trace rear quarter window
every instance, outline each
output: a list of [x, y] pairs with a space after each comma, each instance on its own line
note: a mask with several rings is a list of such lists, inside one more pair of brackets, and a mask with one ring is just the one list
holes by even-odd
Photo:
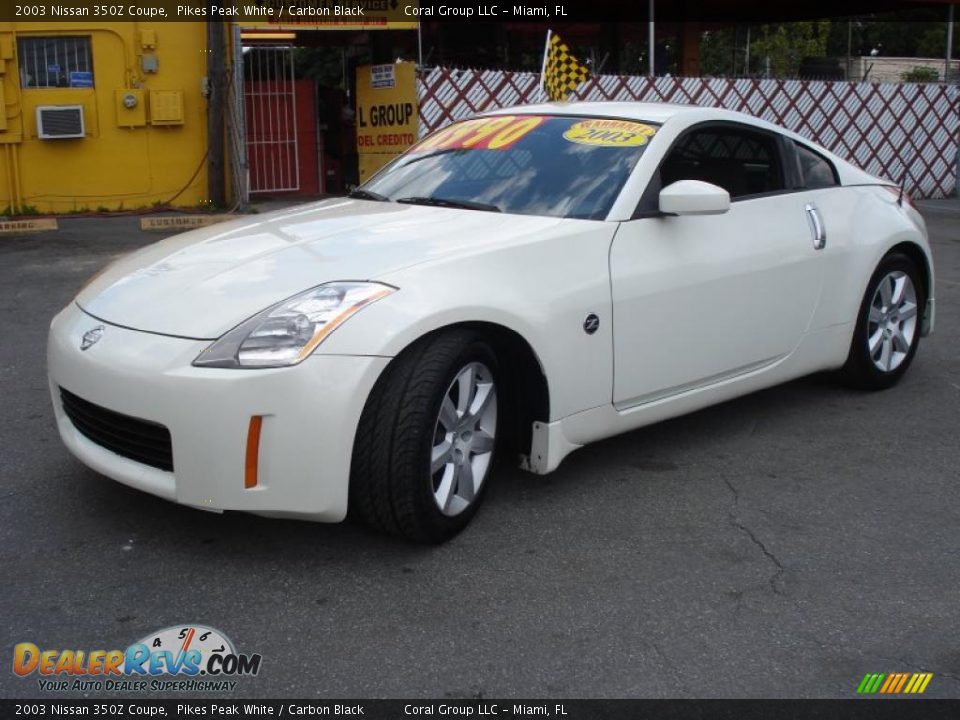
[[796, 150], [803, 188], [814, 189], [830, 187], [839, 185], [839, 180], [834, 166], [824, 157], [800, 143], [794, 142]]

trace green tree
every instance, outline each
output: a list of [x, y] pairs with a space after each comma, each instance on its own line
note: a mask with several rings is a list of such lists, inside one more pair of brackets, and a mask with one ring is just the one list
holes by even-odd
[[825, 57], [831, 23], [827, 21], [813, 21], [764, 25], [755, 33], [757, 37], [751, 44], [751, 56], [758, 65], [769, 59], [771, 75], [775, 77], [795, 77], [805, 57]]
[[875, 48], [881, 56], [894, 57], [942, 57], [945, 52], [946, 26], [947, 15], [946, 8], [925, 8], [889, 13], [867, 14], [833, 22], [827, 48], [827, 55], [842, 57], [847, 54], [848, 44], [853, 57], [869, 54]]
[[734, 42], [734, 30], [727, 28], [704, 32], [701, 37], [700, 50], [700, 74], [710, 76], [728, 76], [733, 74]]
[[746, 42], [749, 35], [750, 75], [757, 75], [765, 72], [766, 60], [769, 56], [771, 75], [777, 77], [791, 77], [796, 75], [804, 57], [825, 57], [831, 29], [830, 21], [798, 22], [750, 26], [748, 35], [746, 27], [723, 28], [706, 32], [701, 36], [700, 53], [700, 70], [703, 75], [728, 76], [744, 73], [746, 59]]
[[929, 28], [921, 35], [917, 44], [915, 57], [937, 58], [945, 56], [946, 48], [946, 23], [938, 23], [933, 27]]

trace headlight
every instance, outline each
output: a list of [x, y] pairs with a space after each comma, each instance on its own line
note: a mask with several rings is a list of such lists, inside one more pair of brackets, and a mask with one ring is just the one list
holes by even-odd
[[252, 317], [224, 335], [201, 353], [193, 362], [193, 366], [231, 368], [260, 368], [290, 366], [298, 363], [308, 356], [335, 328], [360, 309], [394, 292], [396, 288], [373, 282], [335, 282], [316, 287], [286, 300]]

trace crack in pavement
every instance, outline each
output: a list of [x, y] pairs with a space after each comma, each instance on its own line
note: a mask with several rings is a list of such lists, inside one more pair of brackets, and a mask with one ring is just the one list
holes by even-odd
[[777, 584], [783, 582], [782, 577], [785, 571], [783, 564], [778, 559], [764, 544], [749, 527], [738, 521], [734, 515], [730, 514], [728, 520], [730, 525], [744, 532], [750, 539], [775, 566], [777, 569], [773, 576], [769, 579], [769, 583], [773, 592], [778, 595], [782, 596], [786, 596], [785, 590]]
[[[756, 535], [752, 530], [741, 521], [734, 512], [728, 512], [728, 523], [748, 536], [753, 543], [758, 547], [765, 557], [774, 564], [776, 570], [769, 580], [770, 587], [775, 595], [788, 597], [782, 586], [785, 567], [781, 562]], [[722, 479], [733, 496], [735, 510], [739, 505], [739, 491], [725, 475]]]
[[727, 477], [722, 477], [725, 483], [732, 494], [734, 499], [734, 506], [737, 507], [739, 503], [739, 494], [737, 490]]
[[[797, 600], [789, 597], [782, 587], [785, 567], [776, 555], [769, 550], [750, 528], [741, 522], [731, 511], [728, 515], [728, 523], [748, 536], [770, 562], [776, 567], [776, 571], [769, 581], [772, 590], [776, 595], [790, 599], [802, 615], [806, 615]], [[911, 660], [905, 657], [891, 657], [860, 650], [856, 653], [863, 658], [871, 658], [883, 661], [918, 672], [931, 672], [935, 678], [941, 678], [956, 683], [960, 683], [960, 676], [947, 672], [937, 671], [934, 664], [929, 665]], [[838, 646], [835, 642], [826, 643], [813, 632], [806, 632], [806, 639], [827, 652], [835, 652]], [[739, 491], [728, 478], [723, 477], [724, 482], [732, 495], [734, 508], [739, 505]], [[737, 599], [738, 610], [742, 598], [742, 594]], [[659, 652], [659, 648], [654, 646]]]

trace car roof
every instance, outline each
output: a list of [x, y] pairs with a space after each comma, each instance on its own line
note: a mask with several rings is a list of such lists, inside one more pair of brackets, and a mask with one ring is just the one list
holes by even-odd
[[499, 109], [485, 114], [542, 114], [616, 118], [662, 123], [677, 115], [686, 114], [705, 116], [714, 116], [718, 119], [735, 119], [759, 125], [769, 125], [764, 121], [743, 113], [717, 108], [711, 108], [697, 105], [660, 102], [582, 101], [584, 102], [550, 102]]

